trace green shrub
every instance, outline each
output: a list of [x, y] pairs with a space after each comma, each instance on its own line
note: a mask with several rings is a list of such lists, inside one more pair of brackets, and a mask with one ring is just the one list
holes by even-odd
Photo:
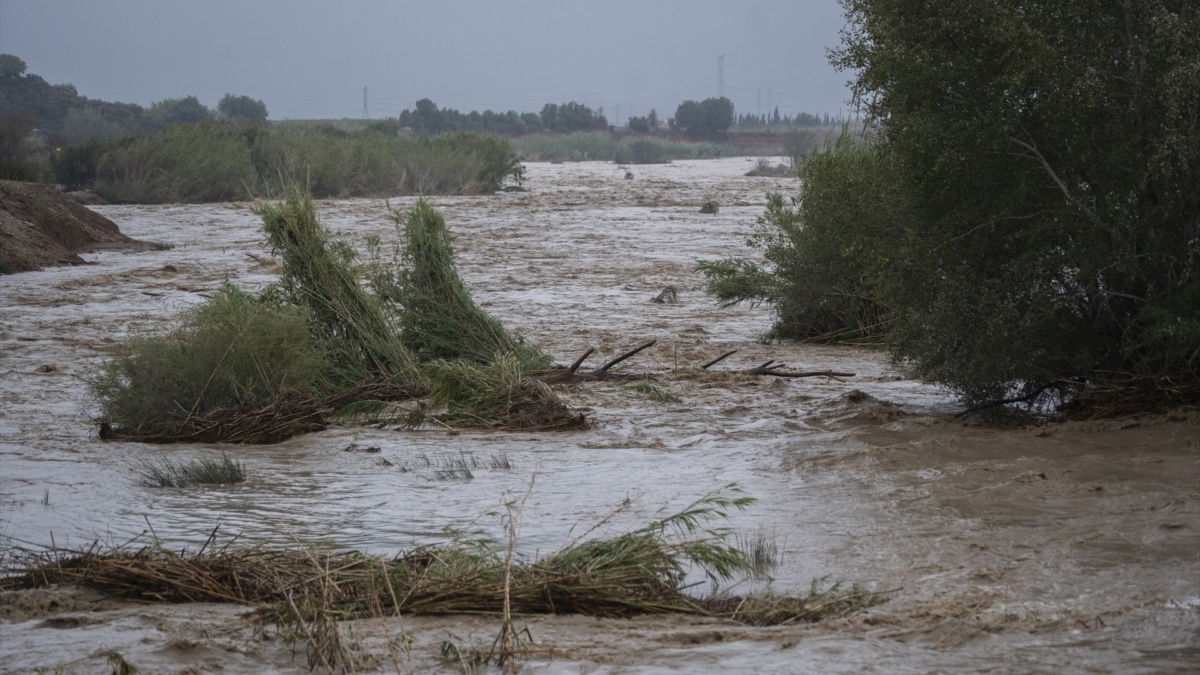
[[321, 387], [330, 364], [308, 331], [306, 315], [301, 309], [262, 301], [230, 285], [215, 292], [207, 301], [183, 314], [174, 329], [160, 336], [141, 336], [130, 341], [121, 353], [103, 364], [88, 377], [88, 386], [98, 400], [103, 421], [129, 429], [162, 424], [221, 408], [261, 406], [287, 391], [314, 392]]
[[1086, 0], [1028, 0], [1016, 3], [974, 3], [969, 11], [953, 0], [907, 3], [855, 0], [848, 3], [844, 46], [831, 54], [836, 65], [856, 74], [855, 88], [869, 117], [879, 121], [887, 153], [896, 159], [892, 182], [908, 194], [917, 211], [894, 253], [889, 294], [898, 317], [888, 338], [896, 356], [916, 364], [924, 375], [957, 391], [971, 405], [1044, 393], [1056, 401], [1125, 372], [1149, 381], [1200, 382], [1200, 268], [1200, 161], [1200, 14], [1177, 2], [1145, 0], [1105, 13]]
[[81, 144], [56, 149], [50, 156], [51, 169], [56, 183], [64, 189], [70, 191], [91, 188], [95, 182], [100, 158], [108, 145], [99, 141], [93, 140]]
[[668, 162], [671, 154], [670, 149], [665, 141], [652, 138], [641, 137], [622, 139], [613, 152], [613, 161], [625, 164], [648, 164]]
[[758, 219], [756, 229], [748, 244], [762, 251], [766, 266], [741, 258], [701, 262], [699, 268], [707, 278], [707, 289], [725, 306], [743, 302], [771, 304], [778, 320], [764, 338], [848, 342], [880, 342], [887, 330], [892, 316], [886, 296], [891, 263], [890, 252], [901, 242], [910, 207], [887, 177], [891, 168], [888, 158], [873, 144], [844, 133], [834, 146], [808, 156], [800, 165], [801, 188], [798, 196], [785, 201], [781, 194], [769, 194], [767, 211]]

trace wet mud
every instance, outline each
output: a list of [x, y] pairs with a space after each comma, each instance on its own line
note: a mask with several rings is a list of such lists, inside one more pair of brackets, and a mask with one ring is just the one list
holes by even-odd
[[[768, 190], [794, 191], [794, 178], [745, 178], [753, 160], [725, 159], [634, 168], [632, 181], [613, 163], [530, 164], [527, 190], [488, 197], [432, 198], [456, 237], [459, 271], [484, 309], [568, 364], [592, 346], [591, 367], [653, 338], [658, 344], [622, 365], [626, 371], [657, 373], [656, 391], [619, 382], [589, 384], [561, 392], [597, 422], [587, 431], [530, 435], [340, 427], [266, 447], [162, 446], [99, 442], [82, 378], [127, 336], [159, 327], [227, 279], [253, 289], [269, 283], [278, 271], [248, 205], [94, 207], [132, 237], [173, 244], [171, 251], [85, 253], [89, 265], [2, 276], [0, 287], [0, 549], [119, 544], [153, 531], [170, 548], [200, 547], [214, 529], [245, 544], [293, 545], [297, 540], [384, 554], [447, 537], [447, 528], [502, 538], [501, 505], [531, 489], [517, 548], [528, 556], [555, 549], [629, 500], [631, 506], [597, 530], [598, 537], [628, 530], [733, 482], [759, 502], [729, 523], [738, 530], [772, 532], [782, 559], [771, 584], [778, 590], [802, 590], [825, 575], [888, 593], [889, 601], [855, 616], [821, 624], [757, 628], [677, 616], [604, 621], [579, 616], [519, 618], [538, 648], [521, 672], [1193, 672], [1200, 663], [1200, 421], [1195, 414], [1003, 429], [962, 424], [953, 397], [910, 376], [876, 351], [755, 341], [771, 322], [764, 308], [718, 309], [693, 267], [697, 259], [742, 254]], [[242, 606], [136, 606], [75, 589], [0, 594], [0, 672], [97, 672], [113, 650], [144, 672], [308, 672], [304, 654], [256, 626]], [[484, 617], [404, 617], [348, 623], [367, 672], [456, 671], [440, 654], [444, 640], [466, 649], [491, 645], [500, 621]], [[182, 490], [143, 487], [132, 473], [141, 461], [230, 452], [247, 465], [247, 483]], [[323, 224], [344, 237], [398, 239], [381, 199], [320, 202]], [[774, 359], [797, 369], [853, 372], [855, 377], [787, 379], [695, 371], [699, 365], [733, 348], [739, 351], [712, 370], [740, 370]], [[478, 459], [471, 477], [445, 481], [426, 465], [448, 455]], [[652, 302], [670, 286], [676, 303]], [[716, 214], [699, 213], [709, 199], [721, 205]], [[501, 455], [511, 468], [492, 468]]]

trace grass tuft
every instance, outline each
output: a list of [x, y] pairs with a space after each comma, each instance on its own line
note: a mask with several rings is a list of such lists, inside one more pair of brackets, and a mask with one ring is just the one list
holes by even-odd
[[151, 487], [161, 487], [182, 488], [202, 485], [242, 483], [246, 478], [245, 465], [222, 453], [220, 459], [208, 457], [198, 457], [186, 462], [175, 463], [165, 459], [157, 462], [148, 461], [134, 471], [144, 486]]

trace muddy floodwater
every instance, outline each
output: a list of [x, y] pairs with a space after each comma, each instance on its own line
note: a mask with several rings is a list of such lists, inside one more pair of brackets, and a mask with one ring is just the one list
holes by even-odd
[[[754, 162], [741, 158], [634, 167], [632, 180], [614, 163], [528, 164], [527, 190], [484, 197], [432, 198], [456, 237], [458, 269], [482, 307], [566, 364], [594, 346], [593, 367], [651, 338], [658, 343], [621, 366], [628, 371], [659, 373], [656, 392], [619, 383], [591, 384], [560, 392], [596, 422], [589, 430], [565, 433], [485, 433], [340, 427], [270, 446], [164, 446], [99, 442], [82, 376], [132, 332], [156, 329], [227, 280], [254, 290], [272, 282], [277, 272], [256, 218], [246, 204], [94, 207], [132, 237], [174, 244], [169, 251], [87, 254], [88, 265], [0, 277], [0, 551], [120, 543], [152, 533], [167, 547], [196, 549], [218, 528], [218, 542], [294, 546], [297, 541], [385, 555], [440, 540], [451, 530], [503, 538], [503, 503], [528, 494], [516, 547], [527, 556], [557, 548], [628, 501], [631, 505], [596, 531], [596, 537], [625, 532], [732, 483], [758, 501], [729, 525], [773, 538], [780, 550], [773, 588], [801, 591], [823, 576], [887, 592], [888, 602], [848, 618], [820, 624], [757, 628], [690, 617], [601, 620], [578, 616], [518, 618], [542, 652], [521, 663], [526, 673], [780, 672], [791, 673], [1059, 672], [1151, 673], [1200, 671], [1200, 421], [1195, 414], [1009, 429], [962, 424], [954, 398], [892, 366], [882, 353], [847, 348], [755, 342], [772, 320], [765, 308], [718, 309], [693, 268], [697, 260], [742, 253], [769, 191], [795, 191], [795, 179], [744, 177]], [[108, 672], [105, 655], [114, 650], [145, 673], [308, 673], [303, 651], [257, 634], [243, 607], [219, 605], [134, 605], [68, 589], [0, 594], [0, 672]], [[499, 620], [485, 617], [403, 618], [346, 625], [366, 655], [366, 672], [454, 672], [437, 654], [440, 642], [487, 647], [499, 631]], [[180, 490], [144, 487], [134, 473], [148, 461], [222, 454], [244, 461], [249, 479], [243, 484]], [[322, 222], [340, 237], [397, 240], [384, 200], [319, 201]], [[714, 370], [748, 368], [773, 359], [798, 369], [852, 372], [842, 379], [680, 374], [735, 348]], [[446, 479], [434, 470], [447, 457], [466, 458], [473, 476]], [[412, 640], [409, 654], [394, 649], [401, 630]], [[670, 286], [677, 303], [652, 302]], [[717, 214], [699, 213], [707, 199], [719, 203]]]

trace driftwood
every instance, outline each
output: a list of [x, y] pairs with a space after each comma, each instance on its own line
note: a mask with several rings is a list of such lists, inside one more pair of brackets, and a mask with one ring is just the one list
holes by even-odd
[[[547, 384], [565, 384], [604, 380], [632, 380], [657, 379], [663, 375], [659, 373], [634, 373], [612, 372], [611, 368], [655, 344], [657, 340], [651, 340], [611, 360], [596, 370], [579, 372], [580, 365], [596, 350], [591, 347], [566, 369], [545, 372], [532, 377]], [[821, 377], [855, 377], [854, 373], [831, 371], [786, 371], [786, 364], [769, 361], [750, 369], [726, 371], [735, 374], [755, 375], [794, 378]], [[700, 366], [700, 370], [706, 370], [736, 353], [738, 350], [731, 350]]]

